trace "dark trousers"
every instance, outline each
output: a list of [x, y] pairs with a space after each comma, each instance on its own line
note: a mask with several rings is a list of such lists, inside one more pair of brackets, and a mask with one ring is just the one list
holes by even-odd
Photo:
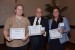
[[62, 43], [61, 46], [62, 49], [60, 50], [66, 50], [66, 43]]
[[59, 40], [60, 39], [52, 39], [51, 41], [50, 39], [49, 46], [49, 50], [65, 50], [65, 43], [61, 44]]
[[46, 42], [46, 38], [43, 36], [32, 36], [31, 38], [30, 36], [30, 41], [32, 49], [33, 50], [45, 50]]
[[19, 47], [10, 47], [6, 46], [6, 49], [9, 50], [28, 50], [28, 43], [27, 45]]

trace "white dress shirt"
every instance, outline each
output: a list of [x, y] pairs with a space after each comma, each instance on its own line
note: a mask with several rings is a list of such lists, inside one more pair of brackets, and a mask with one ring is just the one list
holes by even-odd
[[[37, 21], [37, 17], [35, 17], [33, 24], [33, 26], [35, 26]], [[41, 22], [41, 16], [38, 21], [39, 26]]]
[[[36, 26], [37, 18], [36, 16], [33, 23], [33, 26]], [[38, 21], [39, 26], [41, 22], [41, 16]], [[45, 34], [42, 36], [46, 36], [46, 31]]]

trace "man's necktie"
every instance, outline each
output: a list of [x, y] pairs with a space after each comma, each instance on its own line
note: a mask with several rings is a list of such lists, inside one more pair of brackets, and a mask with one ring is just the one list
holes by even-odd
[[40, 19], [37, 19], [36, 24], [37, 25], [39, 25], [38, 20]]

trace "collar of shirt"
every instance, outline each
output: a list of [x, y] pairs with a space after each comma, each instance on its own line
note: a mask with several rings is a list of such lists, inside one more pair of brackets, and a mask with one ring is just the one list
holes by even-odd
[[[33, 25], [34, 27], [36, 25], [37, 17], [35, 17]], [[39, 25], [40, 25], [41, 20], [41, 16], [38, 21]]]

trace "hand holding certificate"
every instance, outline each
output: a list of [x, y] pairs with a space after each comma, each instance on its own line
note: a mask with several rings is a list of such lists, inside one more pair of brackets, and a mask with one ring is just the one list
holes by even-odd
[[37, 35], [41, 35], [41, 25], [37, 25], [35, 26], [31, 26], [27, 27], [29, 28], [29, 35], [32, 36]]
[[65, 32], [64, 23], [59, 23], [58, 27], [58, 31], [61, 33]]
[[45, 27], [41, 27], [41, 33], [45, 33]]
[[43, 36], [46, 36], [45, 27], [41, 27], [41, 32]]
[[14, 40], [9, 37], [6, 37], [6, 40], [10, 42], [10, 41]]
[[25, 28], [10, 28], [10, 38], [13, 39], [21, 39], [25, 38]]
[[59, 32], [58, 31], [57, 29], [52, 29], [54, 30], [49, 30], [50, 38], [53, 39], [61, 38], [62, 36], [63, 35]]

